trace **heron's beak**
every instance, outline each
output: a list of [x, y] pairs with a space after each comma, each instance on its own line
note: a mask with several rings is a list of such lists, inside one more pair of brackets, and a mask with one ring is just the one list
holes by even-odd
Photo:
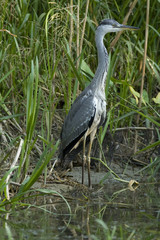
[[119, 28], [122, 30], [138, 30], [140, 28], [136, 27], [135, 27], [127, 25], [120, 24], [118, 27]]

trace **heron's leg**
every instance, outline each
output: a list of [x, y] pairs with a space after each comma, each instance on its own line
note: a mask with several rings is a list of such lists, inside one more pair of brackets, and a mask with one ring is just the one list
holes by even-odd
[[84, 135], [83, 144], [83, 153], [82, 166], [82, 184], [84, 184], [84, 173], [85, 163], [86, 155], [85, 157], [85, 152], [86, 138], [86, 134]]
[[97, 129], [96, 127], [91, 133], [90, 136], [90, 140], [88, 152], [87, 159], [88, 174], [88, 185], [90, 189], [92, 187], [91, 184], [90, 167], [90, 155], [92, 147], [93, 142]]

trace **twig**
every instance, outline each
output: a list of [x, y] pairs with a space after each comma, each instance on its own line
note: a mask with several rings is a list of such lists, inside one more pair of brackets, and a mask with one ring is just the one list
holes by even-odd
[[[10, 169], [13, 169], [11, 168], [15, 167], [16, 164], [20, 155], [22, 148], [22, 147], [24, 140], [22, 139], [21, 138], [20, 142], [17, 152], [17, 153], [12, 164], [11, 165]], [[9, 184], [8, 183], [10, 178], [12, 174], [12, 172], [9, 172], [11, 173], [7, 176], [6, 181], [6, 193], [7, 197], [6, 197], [8, 201], [10, 199], [9, 192]]]
[[56, 159], [53, 164], [51, 169], [50, 169], [49, 173], [47, 177], [51, 177], [49, 176], [51, 175], [54, 168], [58, 160]]
[[88, 11], [89, 4], [89, 0], [87, 0], [86, 7], [85, 15], [83, 24], [82, 35], [80, 45], [80, 52], [81, 54], [83, 44], [85, 29], [86, 23]]
[[[78, 53], [77, 54], [78, 57], [77, 66], [79, 66], [79, 57], [82, 51], [82, 49], [84, 38], [85, 29], [87, 17], [89, 4], [89, 0], [87, 0], [86, 7], [85, 16], [84, 18], [82, 32], [81, 39]], [[78, 81], [77, 88], [77, 94], [79, 94], [79, 83]], [[79, 6], [80, 2], [79, 0], [78, 2], [78, 6]], [[77, 11], [78, 13], [79, 8], [79, 7], [78, 7]], [[79, 39], [79, 36], [77, 36], [77, 39]], [[78, 18], [77, 21], [79, 20]], [[79, 32], [78, 33], [79, 35]], [[78, 49], [78, 46], [77, 47]]]
[[0, 123], [0, 134], [2, 138], [2, 140], [6, 143], [7, 143], [7, 139], [5, 135], [5, 132], [3, 130], [2, 123]]
[[[79, 49], [80, 51], [79, 44], [79, 10], [80, 0], [78, 0], [77, 11], [77, 70], [79, 66], [79, 58], [80, 52]], [[78, 87], [77, 87], [78, 89], [80, 88]]]
[[124, 127], [122, 128], [116, 128], [115, 131], [119, 131], [130, 130], [135, 130], [136, 131], [141, 130], [145, 130], [154, 131], [155, 129], [154, 128], [140, 127]]
[[[11, 181], [10, 184], [16, 186], [20, 187], [22, 184], [15, 182]], [[31, 189], [31, 188], [30, 187], [30, 189]]]
[[[146, 23], [145, 36], [145, 40], [144, 55], [143, 63], [142, 76], [141, 85], [140, 94], [139, 104], [138, 106], [140, 110], [142, 103], [143, 90], [144, 86], [144, 84], [145, 70], [147, 55], [148, 38], [148, 33], [149, 17], [149, 12], [150, 4], [150, 0], [147, 0], [146, 18]], [[138, 134], [136, 131], [135, 140], [134, 153], [137, 152], [137, 142]], [[138, 126], [139, 124], [140, 116], [138, 113], [137, 118], [136, 125]]]
[[143, 65], [142, 74], [141, 87], [140, 92], [139, 107], [140, 108], [141, 108], [142, 102], [143, 90], [144, 84], [145, 70], [146, 64], [147, 54], [148, 38], [148, 30], [149, 18], [149, 14], [150, 0], [147, 0], [147, 9], [146, 24], [145, 38], [145, 42], [144, 57]]
[[11, 33], [9, 30], [5, 29], [0, 29], [0, 31], [4, 32], [4, 31], [11, 35], [15, 37], [17, 37], [17, 35]]
[[72, 50], [72, 46], [73, 32], [73, 0], [70, 0], [70, 9], [71, 13], [70, 18], [70, 33], [69, 44], [70, 54], [73, 55], [71, 54]]
[[[139, 0], [134, 0], [134, 2], [132, 3], [128, 12], [124, 19], [123, 24], [126, 24], [130, 15], [132, 12], [132, 11], [137, 3], [138, 1]], [[117, 32], [115, 39], [111, 42], [110, 46], [111, 50], [115, 45], [120, 37], [122, 33], [123, 32], [119, 32], [118, 34]]]
[[[80, 24], [79, 19], [79, 14], [80, 4], [80, 0], [78, 0], [77, 11], [77, 61], [76, 66], [78, 70], [79, 64], [79, 59], [80, 61], [79, 55], [80, 57], [80, 41], [79, 28]], [[77, 93], [79, 93], [79, 82], [78, 80], [77, 87]]]

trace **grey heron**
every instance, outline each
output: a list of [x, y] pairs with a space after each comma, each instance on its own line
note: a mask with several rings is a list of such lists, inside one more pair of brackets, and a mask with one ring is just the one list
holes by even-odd
[[90, 139], [87, 157], [88, 177], [88, 184], [91, 188], [90, 165], [90, 155], [93, 141], [97, 130], [100, 125], [102, 125], [106, 117], [106, 109], [105, 86], [106, 78], [109, 65], [109, 57], [106, 49], [103, 42], [104, 37], [107, 33], [112, 32], [118, 32], [124, 30], [135, 30], [139, 28], [120, 24], [116, 20], [108, 19], [103, 19], [100, 23], [95, 32], [95, 38], [98, 55], [98, 66], [93, 79], [90, 84], [86, 87], [76, 99], [72, 105], [67, 116], [66, 117], [62, 129], [61, 133], [60, 158], [61, 163], [63, 164], [65, 156], [72, 151], [77, 148], [80, 142], [83, 142], [83, 151], [82, 174], [82, 184], [84, 184], [84, 176], [85, 156], [85, 152], [86, 138], [90, 135]]

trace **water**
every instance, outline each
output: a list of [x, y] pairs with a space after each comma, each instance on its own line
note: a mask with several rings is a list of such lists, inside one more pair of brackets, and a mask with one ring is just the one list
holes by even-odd
[[70, 193], [70, 198], [69, 203], [71, 207], [71, 214], [70, 214], [66, 205], [61, 199], [57, 200], [54, 196], [37, 198], [33, 200], [32, 204], [39, 205], [39, 208], [33, 207], [22, 209], [19, 208], [9, 214], [1, 214], [0, 223], [0, 240], [7, 239], [45, 240], [76, 239], [76, 240], [83, 239], [132, 239], [160, 239], [160, 187], [159, 183], [155, 184], [142, 184], [134, 191], [127, 190], [127, 185], [116, 182], [111, 182], [101, 187], [95, 187], [94, 191], [88, 196], [83, 196], [79, 197], [75, 192]]

